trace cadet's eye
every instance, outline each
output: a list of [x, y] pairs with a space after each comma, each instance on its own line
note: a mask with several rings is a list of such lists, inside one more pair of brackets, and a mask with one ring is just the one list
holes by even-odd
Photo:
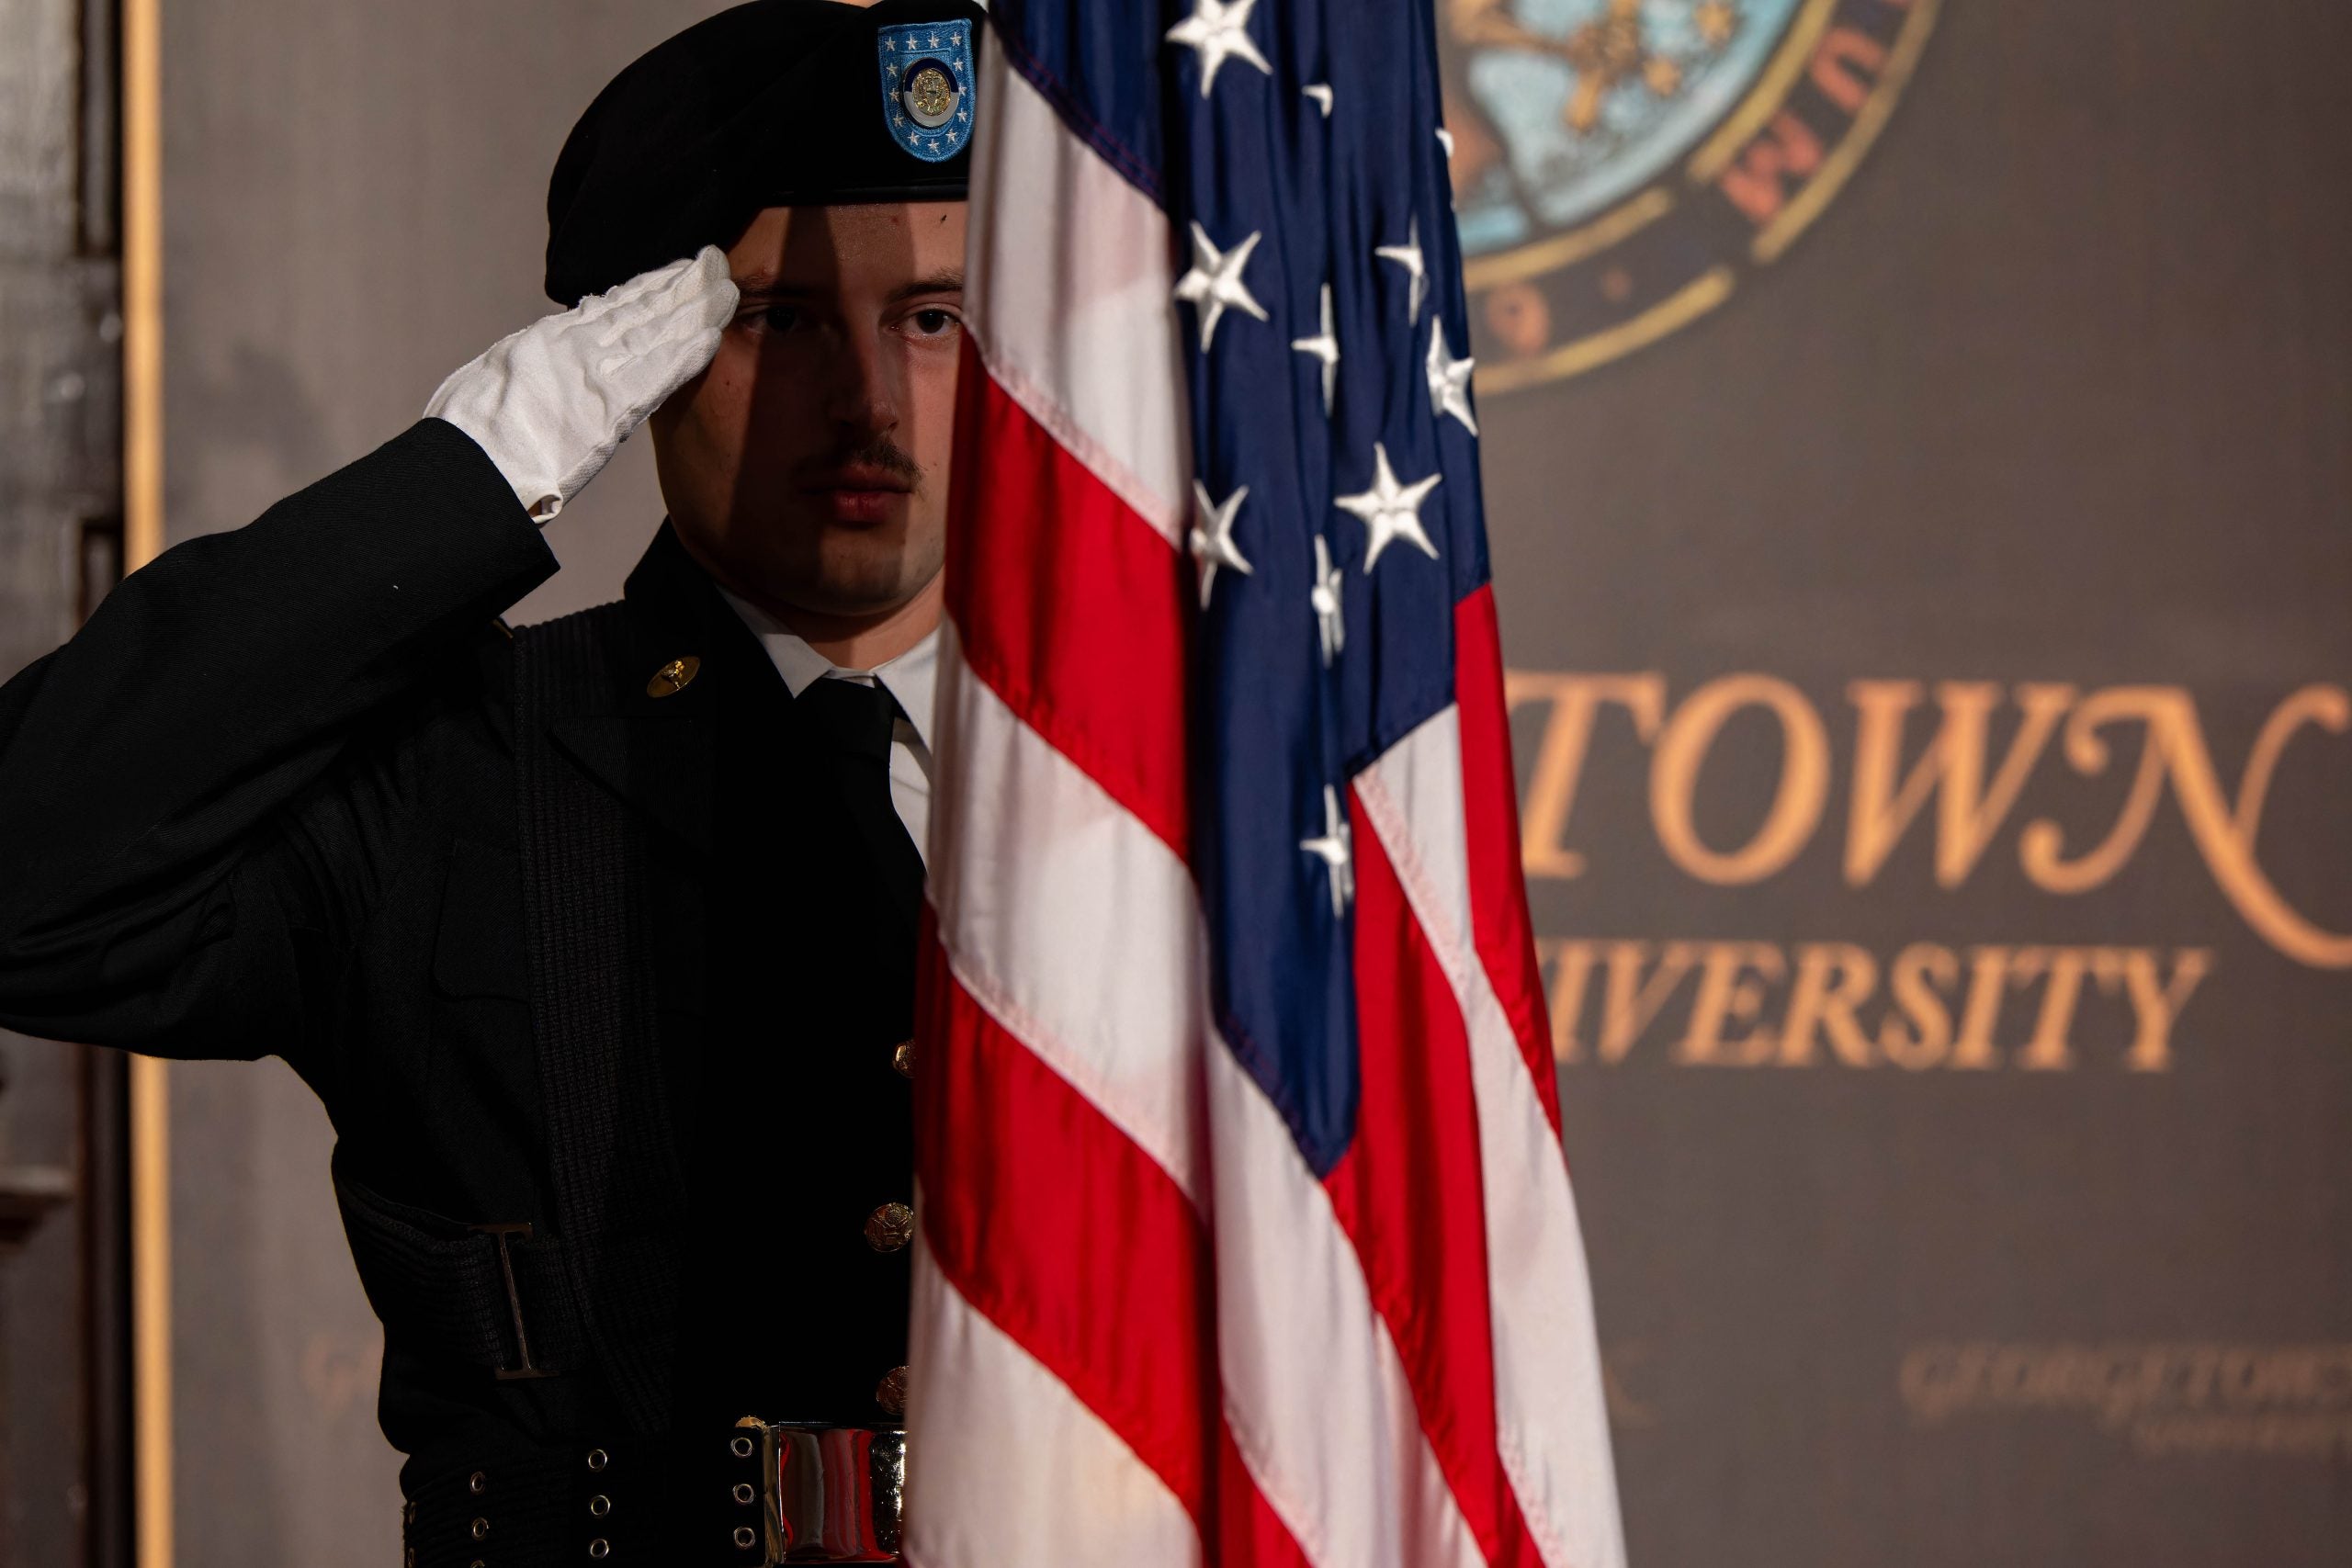
[[764, 333], [780, 334], [788, 332], [800, 321], [800, 313], [795, 306], [785, 304], [767, 306], [752, 313], [744, 319], [757, 323], [760, 330]]
[[960, 323], [958, 319], [951, 310], [935, 308], [920, 310], [912, 314], [909, 319], [918, 336], [939, 336], [954, 331]]

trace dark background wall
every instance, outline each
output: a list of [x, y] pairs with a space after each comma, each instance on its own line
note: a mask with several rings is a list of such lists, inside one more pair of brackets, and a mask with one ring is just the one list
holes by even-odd
[[[1868, 158], [1796, 244], [1690, 325], [1609, 365], [1484, 398], [1488, 495], [1568, 1122], [1612, 1378], [1621, 1477], [1635, 1562], [1649, 1564], [2324, 1564], [2352, 1553], [2351, 1000], [2338, 959], [2296, 942], [2275, 901], [2330, 931], [2352, 928], [2343, 714], [2352, 586], [2352, 22], [2338, 6], [2167, 0], [1951, 0]], [[220, 0], [165, 7], [169, 505], [174, 537], [228, 526], [402, 427], [445, 372], [536, 313], [542, 179], [570, 118], [618, 63], [710, 6], [612, 0]], [[266, 1065], [175, 1070], [180, 1551], [187, 1563], [305, 1563], [379, 1555], [394, 1531], [393, 1459], [372, 1431], [373, 1329], [345, 1261], [324, 1181], [324, 1122], [288, 1074]], [[1987, 682], [1986, 775], [2018, 755], [2014, 796], [1942, 819], [1933, 799], [1874, 857], [1849, 849], [1859, 800], [1869, 840], [1873, 721], [1912, 704], [1892, 755], [1898, 784], [1969, 686]], [[638, 444], [550, 535], [572, 565], [526, 616], [609, 596], [659, 512]], [[2154, 737], [2147, 824], [2081, 891], [2053, 892], [2025, 852], [2047, 818], [2072, 858], [2109, 834]], [[1509, 311], [1482, 317], [1489, 374], [1540, 350]], [[2160, 1044], [2135, 1032], [2134, 985], [2185, 997]], [[1786, 859], [1734, 857], [1785, 798]]]
[[[119, 543], [118, 345], [120, 331], [113, 180], [112, 31], [110, 7], [95, 0], [0, 0], [0, 672], [11, 673], [72, 633], [88, 603], [114, 580]], [[125, 1543], [127, 1466], [121, 1461], [127, 1347], [121, 1271], [121, 1064], [0, 1031], [0, 1563], [115, 1562]]]

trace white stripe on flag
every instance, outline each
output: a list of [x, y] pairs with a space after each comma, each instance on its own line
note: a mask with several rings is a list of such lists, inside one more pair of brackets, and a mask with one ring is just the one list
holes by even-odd
[[[919, 1241], [913, 1265], [913, 1343], [918, 1359], [952, 1370], [952, 1376], [931, 1376], [918, 1364], [911, 1383], [907, 1484], [921, 1501], [910, 1508], [906, 1556], [916, 1568], [1012, 1568], [1016, 1565], [1117, 1564], [1124, 1568], [1195, 1568], [1203, 1557], [1193, 1517], [1150, 1469], [1061, 1382], [974, 1308], [946, 1281]], [[1003, 1440], [1007, 1427], [1019, 1431], [1018, 1442]]]
[[1001, 48], [984, 53], [980, 101], [989, 106], [975, 134], [972, 209], [994, 219], [972, 231], [965, 300], [982, 358], [1000, 385], [1069, 452], [1172, 543], [1180, 543], [1190, 511], [1191, 444], [1181, 338], [1173, 309], [1169, 223], [1162, 210], [1069, 130], [1054, 108], [1006, 62]]
[[1227, 1418], [1239, 1450], [1268, 1502], [1317, 1568], [1484, 1568], [1484, 1560], [1419, 1424], [1413, 1395], [1397, 1349], [1374, 1308], [1361, 1265], [1322, 1186], [1306, 1165], [1284, 1122], [1220, 1041], [1207, 1052], [1217, 1215], [1216, 1247], [1220, 1359]]
[[1505, 1468], [1538, 1549], [1554, 1568], [1621, 1568], [1625, 1560], [1589, 1275], [1566, 1162], [1528, 1075], [1527, 1063], [1476, 948], [1472, 932], [1458, 709], [1451, 705], [1402, 739], [1354, 782], [1358, 796], [1459, 1002], [1469, 1036], [1484, 1191], [1499, 1448]]
[[1158, 1163], [1199, 1208], [1204, 1208], [1200, 928], [1191, 874], [1173, 852], [1012, 712], [962, 659], [952, 624], [943, 626], [936, 705], [939, 754], [956, 759], [956, 778], [934, 806], [932, 891], [949, 962], [967, 992]]

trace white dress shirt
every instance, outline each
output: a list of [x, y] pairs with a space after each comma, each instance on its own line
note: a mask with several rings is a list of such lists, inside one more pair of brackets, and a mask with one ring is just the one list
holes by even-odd
[[939, 631], [935, 628], [910, 649], [867, 671], [839, 668], [762, 610], [722, 588], [721, 593], [759, 639], [794, 698], [820, 679], [838, 679], [883, 687], [896, 702], [901, 713], [894, 721], [889, 763], [890, 786], [895, 811], [927, 864], [933, 761], [928, 738], [933, 723]]

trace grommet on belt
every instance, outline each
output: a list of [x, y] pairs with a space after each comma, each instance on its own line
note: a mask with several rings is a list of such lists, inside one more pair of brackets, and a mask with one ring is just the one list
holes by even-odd
[[731, 1495], [738, 1505], [752, 1506], [756, 1500], [756, 1491], [749, 1483], [737, 1483], [732, 1488]]
[[588, 1505], [588, 1512], [594, 1517], [601, 1518], [609, 1514], [612, 1505], [609, 1496], [600, 1494], [591, 1498]]
[[756, 1532], [750, 1526], [741, 1526], [735, 1529], [733, 1535], [734, 1544], [741, 1550], [752, 1550], [757, 1540]]
[[610, 1548], [608, 1541], [603, 1538], [597, 1538], [589, 1542], [588, 1554], [594, 1560], [602, 1561], [609, 1555]]
[[468, 1489], [470, 1494], [481, 1496], [486, 1490], [486, 1472], [477, 1470], [469, 1476]]
[[605, 1469], [609, 1461], [609, 1457], [605, 1450], [597, 1448], [590, 1450], [586, 1457], [586, 1466], [593, 1472], [600, 1472]]
[[747, 1436], [739, 1435], [730, 1439], [730, 1450], [734, 1456], [740, 1459], [752, 1458], [754, 1449], [753, 1439]]
[[490, 1525], [486, 1517], [477, 1517], [469, 1524], [469, 1533], [472, 1539], [479, 1541], [485, 1539], [490, 1529]]

